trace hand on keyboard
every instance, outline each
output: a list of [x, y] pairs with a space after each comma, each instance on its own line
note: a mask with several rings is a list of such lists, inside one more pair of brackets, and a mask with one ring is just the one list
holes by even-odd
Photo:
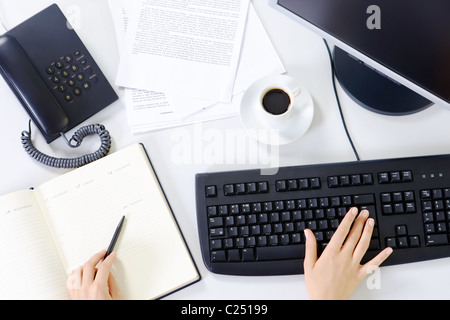
[[306, 245], [306, 250], [304, 264], [304, 269], [306, 288], [311, 299], [347, 299], [363, 279], [373, 270], [372, 268], [380, 266], [389, 256], [393, 250], [388, 247], [367, 263], [363, 265], [360, 264], [363, 257], [368, 249], [374, 226], [374, 221], [372, 218], [368, 219], [370, 213], [366, 210], [362, 210], [358, 216], [358, 208], [352, 208], [345, 216], [329, 243], [318, 260], [317, 255], [317, 247], [316, 238], [311, 230], [305, 229]]

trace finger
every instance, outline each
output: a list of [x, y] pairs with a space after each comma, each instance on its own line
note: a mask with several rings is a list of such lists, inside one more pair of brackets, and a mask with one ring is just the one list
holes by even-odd
[[82, 271], [81, 267], [77, 267], [79, 268], [74, 269], [68, 279], [66, 284], [69, 291], [82, 289], [81, 288], [82, 280], [81, 282], [82, 276]]
[[345, 216], [341, 223], [339, 225], [337, 229], [332, 238], [327, 246], [328, 247], [332, 247], [336, 249], [340, 249], [342, 246], [350, 230], [350, 228], [356, 216], [357, 216], [358, 210], [357, 208], [353, 208], [349, 210], [349, 211]]
[[305, 228], [304, 232], [306, 240], [305, 249], [304, 270], [305, 274], [306, 273], [312, 270], [317, 260], [317, 246], [316, 239], [314, 235], [311, 230]]
[[368, 270], [369, 270], [375, 267], [378, 267], [392, 254], [393, 250], [392, 248], [388, 247], [381, 252], [375, 257], [364, 265], [361, 269], [363, 275], [365, 276], [368, 272]]
[[366, 210], [362, 210], [358, 217], [357, 217], [343, 246], [343, 249], [352, 253], [360, 240], [363, 230], [366, 221], [369, 215], [368, 211]]
[[119, 286], [115, 278], [111, 273], [109, 277], [108, 283], [110, 294], [113, 300], [122, 300], [122, 294], [120, 290]]
[[91, 257], [83, 266], [83, 284], [89, 284], [93, 283], [96, 271], [96, 267], [97, 265], [105, 255], [107, 250], [103, 250]]
[[108, 279], [110, 275], [111, 269], [116, 257], [116, 253], [114, 252], [113, 252], [99, 265], [95, 280], [97, 282], [101, 285], [105, 285], [105, 287], [108, 283]]
[[353, 258], [355, 262], [359, 264], [366, 253], [369, 247], [374, 227], [374, 220], [371, 218], [366, 221], [363, 232], [353, 254]]

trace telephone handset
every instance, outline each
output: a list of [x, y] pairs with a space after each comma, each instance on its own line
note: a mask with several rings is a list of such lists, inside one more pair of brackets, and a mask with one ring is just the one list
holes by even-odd
[[69, 123], [69, 119], [63, 110], [40, 77], [36, 70], [15, 38], [11, 36], [4, 36], [0, 38], [0, 66], [2, 74], [7, 80], [26, 109], [33, 114], [32, 116], [46, 134], [50, 136], [58, 135], [66, 129]]
[[31, 132], [23, 132], [22, 141], [27, 152], [36, 159], [46, 164], [61, 167], [77, 167], [107, 154], [111, 144], [108, 132], [100, 125], [84, 127], [76, 132], [73, 138], [69, 142], [63, 134], [74, 128], [118, 99], [117, 95], [86, 48], [57, 5], [54, 4], [6, 33], [0, 37], [0, 72], [16, 95], [49, 144], [62, 135], [71, 148], [78, 147], [85, 136], [91, 134], [100, 134], [102, 141], [102, 146], [96, 153], [72, 160], [63, 161], [42, 154], [33, 147], [30, 138]]

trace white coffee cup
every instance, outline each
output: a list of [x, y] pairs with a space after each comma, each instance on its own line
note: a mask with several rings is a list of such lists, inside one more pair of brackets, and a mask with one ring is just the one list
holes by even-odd
[[303, 89], [291, 86], [287, 83], [270, 83], [264, 87], [264, 88], [261, 92], [259, 99], [259, 107], [261, 110], [261, 115], [268, 125], [277, 130], [288, 123], [290, 119], [294, 116], [295, 110], [294, 106], [297, 98], [302, 92]]
[[[280, 75], [261, 78], [248, 88], [241, 101], [241, 119], [249, 134], [262, 143], [282, 145], [288, 144], [296, 140], [305, 134], [311, 126], [314, 115], [314, 104], [311, 96], [307, 89], [297, 80], [286, 75]], [[276, 133], [279, 139], [274, 141], [262, 132], [270, 132], [271, 136]], [[281, 100], [281, 105], [271, 105], [271, 96], [273, 94], [275, 103]], [[269, 103], [265, 100], [269, 96]]]

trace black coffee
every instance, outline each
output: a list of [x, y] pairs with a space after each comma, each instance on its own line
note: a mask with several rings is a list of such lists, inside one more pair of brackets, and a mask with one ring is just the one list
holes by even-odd
[[291, 102], [290, 96], [284, 91], [280, 89], [272, 89], [264, 95], [262, 103], [265, 110], [270, 113], [274, 115], [281, 115], [287, 112], [290, 106]]

